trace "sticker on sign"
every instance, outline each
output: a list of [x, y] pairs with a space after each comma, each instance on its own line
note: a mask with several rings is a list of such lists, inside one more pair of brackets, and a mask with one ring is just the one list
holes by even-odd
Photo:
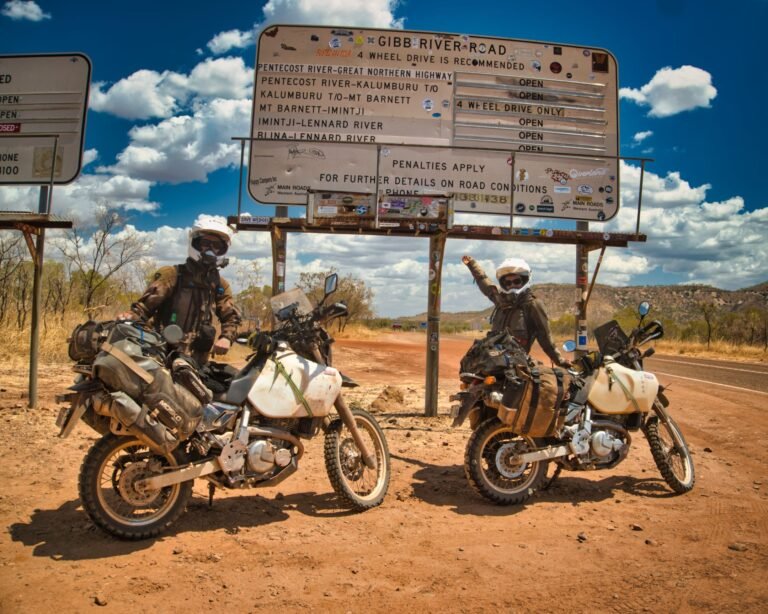
[[[602, 195], [618, 189], [618, 98], [617, 63], [611, 54], [602, 49], [498, 38], [424, 32], [359, 29], [340, 30], [332, 27], [280, 25], [265, 29], [258, 43], [251, 129], [252, 142], [248, 184], [251, 197], [263, 204], [307, 205], [307, 191], [366, 192], [389, 195], [406, 194], [445, 194], [453, 200], [456, 211], [602, 221], [617, 215], [618, 202], [608, 202]], [[575, 199], [591, 193], [592, 201]]]

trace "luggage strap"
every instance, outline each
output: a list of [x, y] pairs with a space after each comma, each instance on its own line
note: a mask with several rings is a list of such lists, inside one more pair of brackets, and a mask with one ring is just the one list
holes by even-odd
[[549, 426], [547, 430], [548, 434], [553, 432], [558, 418], [560, 414], [560, 409], [564, 396], [564, 373], [561, 369], [553, 368], [553, 372], [556, 378], [557, 384], [557, 394], [554, 408], [553, 409], [552, 418]]
[[303, 405], [309, 417], [313, 417], [312, 411], [306, 399], [285, 368], [276, 358], [270, 358], [276, 364], [276, 372], [280, 374], [285, 378], [294, 394], [295, 398]]
[[531, 429], [535, 416], [538, 407], [541, 383], [540, 374], [538, 369], [531, 369], [531, 379], [532, 389], [530, 401], [525, 423], [522, 430], [522, 434], [527, 434]]
[[130, 356], [107, 341], [101, 345], [101, 349], [111, 355], [125, 366], [132, 371], [139, 377], [148, 384], [152, 384], [154, 380], [154, 376], [150, 373], [138, 365], [136, 363]]
[[624, 393], [627, 399], [631, 401], [637, 413], [641, 411], [638, 403], [636, 399], [629, 389], [626, 386], [614, 373], [610, 366], [606, 366], [606, 370], [609, 379], [609, 383], [613, 382], [617, 383]]

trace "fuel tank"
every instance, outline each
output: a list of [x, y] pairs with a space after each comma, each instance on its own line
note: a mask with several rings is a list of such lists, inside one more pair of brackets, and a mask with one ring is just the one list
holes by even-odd
[[650, 411], [658, 393], [659, 383], [655, 375], [644, 371], [636, 371], [625, 367], [608, 359], [604, 366], [600, 367], [595, 381], [588, 395], [588, 402], [602, 414], [629, 414], [637, 411], [646, 412]]
[[289, 418], [320, 417], [328, 415], [341, 389], [342, 378], [338, 370], [309, 360], [288, 349], [282, 349], [267, 361], [247, 396], [249, 402], [263, 415], [270, 418]]

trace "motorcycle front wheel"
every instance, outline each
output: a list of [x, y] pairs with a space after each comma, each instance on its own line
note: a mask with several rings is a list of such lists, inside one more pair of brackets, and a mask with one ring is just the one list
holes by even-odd
[[153, 490], [141, 490], [136, 486], [136, 482], [162, 472], [164, 468], [177, 467], [187, 462], [184, 452], [178, 448], [171, 453], [160, 455], [153, 452], [138, 439], [128, 436], [119, 436], [109, 433], [100, 439], [88, 452], [81, 467], [79, 479], [79, 495], [85, 511], [97, 526], [116, 537], [128, 540], [137, 540], [155, 537], [172, 525], [183, 512], [192, 492], [192, 480]]
[[533, 439], [517, 435], [507, 426], [494, 417], [482, 422], [472, 433], [467, 443], [464, 462], [465, 474], [470, 484], [477, 493], [497, 504], [507, 505], [524, 503], [540, 487], [546, 478], [547, 462], [535, 461], [524, 464], [516, 460], [519, 455], [535, 449], [536, 445]]
[[667, 418], [667, 423], [661, 422], [658, 417], [652, 416], [646, 424], [645, 431], [655, 463], [666, 483], [678, 494], [685, 494], [693, 488], [695, 481], [694, 467], [691, 455], [681, 431], [671, 416]]
[[370, 468], [366, 466], [351, 434], [341, 419], [334, 420], [326, 430], [324, 446], [324, 456], [326, 468], [333, 489], [346, 506], [356, 510], [363, 511], [380, 505], [386, 495], [390, 479], [390, 457], [384, 433], [373, 416], [361, 409], [352, 409], [351, 412], [367, 448], [375, 456], [375, 468]]

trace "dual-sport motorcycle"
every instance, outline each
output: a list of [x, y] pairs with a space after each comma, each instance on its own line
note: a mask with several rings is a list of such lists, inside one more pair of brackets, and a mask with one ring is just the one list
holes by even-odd
[[[332, 486], [344, 505], [360, 511], [379, 506], [386, 494], [390, 478], [390, 459], [386, 439], [376, 420], [362, 409], [349, 409], [341, 393], [342, 386], [357, 385], [330, 365], [331, 338], [321, 325], [348, 313], [344, 303], [324, 304], [337, 286], [337, 274], [327, 277], [324, 297], [314, 309], [303, 291], [295, 288], [270, 299], [277, 324], [274, 331], [237, 338], [252, 349], [244, 367], [238, 371], [213, 362], [201, 370], [173, 348], [183, 335], [178, 325], [166, 326], [162, 336], [138, 322], [85, 323], [75, 329], [68, 348], [78, 376], [69, 393], [56, 399], [69, 404], [61, 410], [57, 423], [64, 438], [80, 420], [103, 435], [86, 454], [79, 475], [79, 499], [95, 524], [116, 537], [133, 540], [154, 537], [169, 527], [185, 510], [195, 478], [206, 478], [211, 502], [215, 488], [274, 487], [296, 471], [305, 449], [302, 441], [324, 431], [324, 462]], [[339, 418], [330, 416], [334, 406]]]
[[[464, 469], [470, 485], [481, 495], [498, 504], [521, 504], [546, 483], [549, 462], [557, 465], [552, 481], [563, 469], [575, 471], [613, 468], [625, 459], [630, 449], [632, 432], [642, 430], [648, 440], [653, 458], [664, 480], [675, 493], [684, 494], [693, 488], [695, 480], [693, 460], [681, 431], [667, 411], [669, 403], [656, 377], [643, 369], [643, 360], [654, 353], [653, 347], [641, 352], [640, 346], [663, 335], [663, 327], [659, 321], [642, 324], [651, 306], [645, 301], [639, 305], [640, 322], [628, 337], [616, 321], [609, 321], [594, 330], [599, 350], [587, 353], [574, 361], [575, 367], [567, 371], [537, 365], [510, 335], [491, 332], [486, 339], [476, 341], [462, 361], [461, 374], [462, 390], [451, 398], [461, 402], [452, 408], [455, 427], [460, 425], [469, 417], [473, 431], [466, 446]], [[575, 350], [575, 342], [569, 341], [563, 347], [570, 352]]]

